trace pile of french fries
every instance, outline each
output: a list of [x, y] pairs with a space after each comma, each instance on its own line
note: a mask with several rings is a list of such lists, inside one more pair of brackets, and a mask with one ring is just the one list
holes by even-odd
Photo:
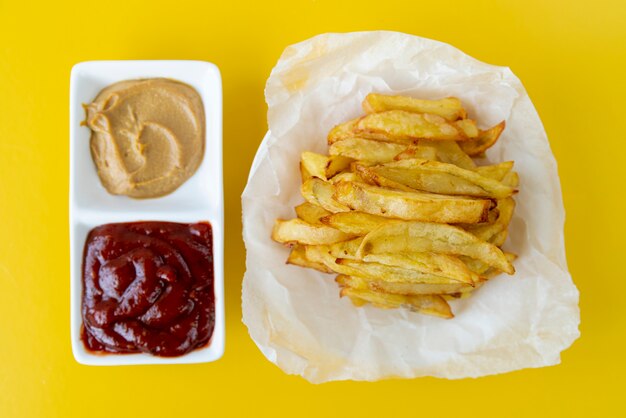
[[337, 126], [328, 134], [329, 156], [304, 151], [300, 164], [302, 179], [301, 193], [306, 201], [295, 208], [297, 218], [276, 221], [272, 234], [274, 240], [292, 248], [287, 263], [335, 274], [341, 296], [348, 296], [355, 306], [370, 304], [382, 308], [407, 308], [413, 311], [445, 318], [454, 317], [447, 301], [468, 296], [491, 278], [501, 273], [514, 274], [513, 254], [501, 251], [515, 207], [513, 196], [520, 180], [511, 161], [478, 167], [472, 157], [479, 157], [498, 140], [505, 126], [504, 122], [483, 131], [469, 118], [459, 99], [451, 97], [438, 100], [422, 100], [409, 97], [369, 94], [363, 102], [364, 116]]

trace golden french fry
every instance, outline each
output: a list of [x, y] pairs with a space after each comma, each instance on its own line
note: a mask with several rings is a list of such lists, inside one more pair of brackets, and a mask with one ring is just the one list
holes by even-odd
[[329, 154], [332, 155], [348, 157], [359, 161], [376, 163], [383, 162], [392, 161], [395, 156], [406, 150], [406, 145], [385, 142], [359, 138], [348, 138], [332, 143], [329, 148]]
[[316, 177], [325, 181], [331, 178], [340, 172], [348, 168], [353, 161], [353, 159], [343, 156], [328, 156], [306, 151], [301, 154], [301, 171], [303, 174], [303, 179], [308, 179], [312, 177]]
[[306, 251], [304, 246], [300, 245], [295, 245], [292, 249], [289, 256], [287, 260], [287, 264], [297, 265], [297, 266], [314, 269], [324, 273], [332, 273], [332, 271], [322, 263], [317, 262], [310, 260], [306, 257]]
[[325, 174], [328, 179], [331, 179], [343, 171], [349, 168], [354, 159], [345, 156], [337, 155], [328, 157], [328, 162], [326, 168]]
[[305, 249], [306, 257], [313, 262], [321, 263], [333, 271], [342, 274], [367, 278], [373, 280], [383, 280], [388, 282], [432, 284], [441, 284], [460, 283], [456, 279], [417, 271], [393, 266], [389, 266], [377, 263], [369, 263], [359, 260], [344, 258], [336, 258], [330, 254], [329, 246], [324, 245], [317, 246], [307, 246]]
[[349, 279], [344, 279], [346, 286], [359, 289], [368, 289], [376, 291], [398, 295], [439, 295], [461, 293], [470, 291], [474, 288], [470, 285], [463, 283], [435, 284], [406, 283], [398, 282], [390, 282], [388, 281], [363, 277], [346, 275]]
[[389, 218], [362, 212], [351, 211], [349, 212], [343, 212], [334, 214], [330, 214], [320, 219], [321, 223], [347, 233], [361, 236], [366, 234], [382, 223], [389, 221]]
[[354, 236], [324, 225], [313, 225], [296, 218], [297, 219], [285, 220], [277, 219], [272, 232], [272, 239], [280, 243], [291, 244], [320, 245], [325, 244], [330, 244], [351, 239], [355, 237]]
[[[456, 165], [433, 161], [418, 159], [408, 159], [381, 164], [366, 168], [361, 168], [357, 162], [354, 166], [359, 174], [364, 171], [372, 171], [381, 177], [394, 183], [406, 186], [412, 189], [442, 194], [483, 197], [496, 199], [510, 196], [515, 192], [513, 188], [506, 186], [500, 182], [489, 177], [485, 177], [474, 171], [462, 169]], [[374, 183], [382, 186], [393, 187], [389, 184], [381, 184], [379, 179]]]
[[437, 100], [425, 100], [404, 96], [399, 96], [371, 93], [366, 96], [363, 102], [363, 110], [367, 113], [375, 113], [390, 110], [401, 110], [416, 113], [426, 113], [438, 115], [449, 121], [455, 121], [458, 119], [463, 119], [467, 117], [467, 113], [463, 108], [459, 99], [454, 97], [450, 97]]
[[[363, 261], [377, 263], [391, 266], [395, 266], [427, 273], [448, 277], [460, 282], [471, 284], [479, 280], [479, 276], [473, 272], [458, 258], [450, 255], [425, 252], [419, 253], [392, 253], [370, 254], [363, 257]], [[354, 258], [356, 256], [358, 249], [354, 253]], [[358, 243], [362, 242], [362, 238]], [[358, 244], [355, 241], [354, 245]]]
[[[405, 268], [381, 264], [373, 262], [364, 262], [360, 260], [337, 258], [334, 265], [325, 264], [328, 268], [339, 273], [368, 278], [374, 280], [380, 280], [388, 282], [405, 283], [436, 284], [449, 284], [460, 283], [458, 280], [440, 275], [431, 274]], [[473, 286], [473, 282], [462, 282]]]
[[498, 247], [502, 247], [504, 244], [508, 235], [508, 230], [506, 229], [492, 236], [489, 240], [490, 243]]
[[315, 225], [321, 225], [322, 223], [320, 219], [331, 214], [333, 214], [320, 206], [312, 204], [308, 202], [305, 202], [295, 207], [295, 211], [298, 217], [308, 223]]
[[507, 161], [498, 164], [483, 166], [476, 167], [475, 170], [478, 174], [501, 182], [505, 185], [514, 188], [518, 185], [507, 184], [504, 180], [513, 168], [514, 162], [512, 161]]
[[476, 259], [509, 274], [513, 274], [515, 270], [499, 248], [478, 238], [472, 234], [460, 228], [445, 224], [413, 221], [409, 222], [396, 222], [384, 223], [365, 236], [357, 253], [358, 257], [363, 258], [370, 254], [410, 252], [433, 252], [454, 255], [462, 255]]
[[349, 207], [340, 203], [333, 198], [335, 191], [335, 185], [333, 184], [314, 177], [303, 183], [301, 187], [301, 193], [305, 200], [310, 203], [322, 207], [328, 211], [334, 213], [338, 212], [349, 211]]
[[496, 143], [505, 127], [505, 121], [500, 122], [500, 123], [485, 131], [480, 131], [478, 137], [474, 140], [459, 142], [461, 149], [471, 156], [478, 156]]
[[465, 169], [474, 169], [476, 166], [474, 162], [460, 147], [456, 141], [434, 141], [420, 140], [418, 145], [435, 148], [436, 152], [437, 158], [424, 158], [427, 159], [438, 160], [445, 163], [453, 164]]
[[387, 178], [380, 175], [370, 167], [365, 166], [359, 163], [354, 163], [352, 166], [353, 170], [358, 176], [361, 181], [373, 185], [393, 189], [409, 192], [414, 192], [417, 190], [403, 184], [393, 180]]
[[517, 172], [511, 171], [510, 172], [506, 174], [502, 180], [502, 183], [511, 187], [517, 188], [519, 185], [519, 175]]
[[340, 182], [335, 185], [335, 192], [333, 196], [338, 202], [354, 210], [391, 218], [396, 218], [408, 220], [416, 220], [445, 223], [477, 223], [486, 220], [492, 201], [453, 196], [449, 196], [420, 192], [406, 192], [387, 189], [354, 182]]
[[393, 295], [367, 290], [354, 289], [350, 287], [346, 287], [340, 290], [340, 296], [348, 296], [355, 306], [362, 306], [366, 303], [370, 303], [379, 308], [387, 309], [406, 308], [414, 312], [435, 316], [447, 319], [453, 318], [454, 316], [448, 304], [442, 297], [434, 295], [409, 296], [401, 295]]
[[361, 181], [361, 178], [355, 173], [351, 171], [345, 171], [336, 175], [330, 179], [331, 183], [335, 184], [342, 181]]
[[[474, 259], [467, 257], [461, 257], [463, 262], [473, 271], [481, 276], [481, 281], [476, 283], [478, 284], [488, 280], [502, 273], [499, 269], [491, 267], [479, 260]], [[517, 257], [517, 255], [508, 252], [504, 252], [504, 255], [511, 264]]]
[[[394, 157], [393, 160], [397, 160], [417, 158], [425, 159], [430, 160], [437, 160], [437, 149], [431, 146], [415, 145], [410, 145], [408, 148]], [[379, 163], [386, 162], [388, 161], [379, 161]], [[451, 142], [455, 143], [454, 141]]]
[[406, 144], [410, 144], [420, 139], [441, 140], [451, 140], [464, 141], [475, 137], [479, 134], [474, 122], [466, 119], [455, 122], [449, 122], [437, 115], [412, 113], [400, 110], [391, 110], [365, 116], [356, 122], [356, 127], [352, 128], [356, 135], [368, 138], [375, 135], [377, 140], [382, 136], [386, 141]]
[[306, 151], [301, 154], [301, 170], [305, 170], [309, 177], [316, 177], [323, 180], [327, 180], [326, 173], [326, 167], [327, 167], [329, 158], [327, 156], [319, 154], [312, 152]]
[[464, 225], [463, 228], [474, 235], [478, 238], [484, 241], [489, 241], [498, 234], [506, 230], [512, 218], [516, 203], [514, 199], [510, 198], [497, 200], [496, 207], [498, 214], [498, 218], [492, 224], [476, 225]]
[[[335, 258], [342, 258], [357, 259], [356, 254], [359, 248], [362, 241], [362, 237], [358, 237], [353, 239], [332, 244], [328, 246], [328, 250], [329, 254]], [[317, 258], [319, 261], [319, 256]]]

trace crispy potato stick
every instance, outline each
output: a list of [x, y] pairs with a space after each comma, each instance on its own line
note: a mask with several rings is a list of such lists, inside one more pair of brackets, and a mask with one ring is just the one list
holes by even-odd
[[301, 169], [304, 178], [308, 179], [312, 177], [316, 177], [323, 180], [327, 180], [349, 167], [353, 160], [354, 159], [343, 156], [328, 156], [306, 151], [301, 154]]
[[375, 113], [390, 110], [402, 110], [415, 113], [426, 113], [438, 115], [449, 121], [455, 121], [459, 119], [465, 119], [468, 115], [463, 108], [459, 99], [454, 97], [450, 97], [437, 100], [425, 100], [404, 96], [396, 96], [371, 93], [367, 95], [362, 104], [365, 113]]
[[301, 154], [301, 170], [305, 170], [309, 177], [315, 177], [319, 178], [323, 180], [327, 180], [326, 173], [326, 168], [329, 161], [329, 157], [319, 154], [312, 152], [306, 151]]
[[[476, 166], [473, 160], [461, 149], [456, 141], [432, 141], [422, 140], [418, 142], [420, 146], [426, 146], [435, 148], [437, 157], [436, 160], [446, 163], [453, 164], [465, 169], [474, 169]], [[427, 159], [435, 160], [435, 158], [424, 158]]]
[[490, 243], [498, 247], [502, 247], [504, 244], [508, 235], [508, 230], [506, 229], [492, 236], [489, 240]]
[[509, 274], [513, 274], [515, 270], [499, 248], [481, 240], [472, 234], [460, 228], [444, 224], [413, 221], [415, 222], [390, 222], [383, 224], [365, 236], [357, 253], [358, 257], [363, 258], [370, 254], [410, 252], [433, 252], [454, 255], [462, 255], [474, 258]]
[[[509, 197], [515, 192], [513, 188], [506, 186], [500, 182], [491, 178], [485, 177], [472, 170], [466, 170], [452, 164], [419, 159], [408, 159], [406, 160], [396, 161], [370, 167], [356, 171], [361, 175], [361, 171], [371, 171], [386, 179], [413, 189], [442, 194], [483, 197], [496, 199]], [[388, 183], [383, 185], [374, 179], [375, 184], [389, 187]], [[355, 167], [360, 166], [356, 162]]]
[[485, 282], [486, 281], [483, 281], [476, 283], [474, 288], [465, 289], [459, 292], [451, 294], [445, 294], [441, 295], [446, 301], [463, 299], [467, 298], [472, 295], [472, 293], [482, 286]]
[[449, 319], [454, 317], [449, 306], [445, 300], [439, 296], [433, 295], [411, 296], [397, 295], [393, 295], [367, 290], [359, 290], [349, 287], [345, 287], [340, 292], [340, 296], [345, 297], [349, 297], [353, 304], [358, 307], [370, 303], [376, 307], [386, 309], [406, 308], [414, 312]]
[[382, 141], [387, 141], [388, 139], [385, 134], [371, 133], [364, 135], [358, 135], [356, 132], [356, 128], [358, 121], [361, 119], [359, 118], [343, 123], [334, 127], [329, 133], [327, 140], [329, 145], [330, 145], [337, 141], [346, 139], [351, 138], [357, 138], [372, 139]]
[[348, 157], [360, 161], [376, 163], [392, 161], [394, 157], [407, 149], [406, 145], [397, 144], [359, 138], [348, 138], [333, 143], [329, 148], [329, 154], [332, 155]]
[[410, 192], [398, 191], [352, 182], [340, 182], [335, 185], [335, 192], [333, 196], [340, 203], [348, 206], [354, 210], [387, 217], [409, 220], [416, 220], [445, 223], [478, 223], [487, 219], [491, 201], [452, 196], [447, 196], [421, 192]]
[[329, 247], [324, 245], [317, 246], [306, 246], [305, 251], [306, 257], [313, 262], [321, 263], [333, 271], [343, 274], [357, 276], [367, 278], [373, 280], [382, 280], [390, 282], [407, 283], [434, 284], [442, 284], [459, 283], [457, 280], [439, 275], [436, 275], [392, 266], [388, 266], [376, 263], [368, 263], [358, 260], [343, 258], [336, 258], [330, 254]]
[[[364, 257], [363, 261], [370, 262], [374, 262], [386, 265], [395, 266], [418, 271], [452, 278], [459, 282], [471, 284], [480, 279], [478, 275], [470, 270], [461, 260], [453, 256], [442, 254], [424, 252], [422, 253], [397, 253], [369, 254]], [[358, 250], [354, 252], [356, 257]], [[359, 243], [362, 242], [362, 238]]]
[[476, 167], [475, 170], [480, 175], [499, 181], [508, 186], [514, 188], [518, 186], [516, 185], [506, 184], [503, 180], [508, 174], [512, 170], [514, 163], [513, 161], [507, 161], [498, 164]]
[[497, 200], [496, 210], [498, 211], [498, 218], [492, 224], [478, 225], [464, 225], [464, 229], [484, 241], [489, 241], [498, 234], [506, 230], [512, 218], [515, 207], [515, 201], [511, 198], [504, 199]]
[[354, 130], [359, 119], [359, 118], [340, 124], [335, 126], [329, 133], [327, 139], [329, 145], [337, 141], [345, 139], [354, 137]]
[[[460, 259], [466, 264], [469, 269], [477, 274], [481, 276], [481, 281], [476, 284], [486, 281], [503, 272], [486, 264], [479, 260], [474, 259], [469, 257], [461, 256]], [[517, 255], [508, 252], [504, 252], [504, 255], [511, 264], [517, 257]]]
[[328, 157], [328, 163], [326, 167], [325, 174], [328, 179], [331, 179], [339, 173], [349, 168], [354, 159], [344, 156], [337, 155], [339, 156], [332, 156]]
[[[413, 312], [449, 319], [454, 317], [449, 306], [442, 297], [434, 295], [411, 296], [397, 295], [393, 295], [367, 290], [358, 290], [346, 287], [340, 291], [340, 296], [349, 298], [355, 307], [361, 307], [369, 303], [377, 308], [384, 309], [389, 309], [406, 308]], [[446, 303], [445, 307], [442, 302]]]
[[[437, 160], [437, 148], [430, 146], [416, 145], [410, 145], [408, 148], [394, 157], [393, 160], [397, 160], [417, 158], [425, 159], [430, 160]], [[382, 162], [388, 162], [386, 161], [379, 161]], [[445, 140], [440, 142], [446, 142]], [[452, 143], [456, 143], [453, 140]]]
[[474, 122], [467, 119], [455, 122], [448, 122], [440, 116], [428, 114], [419, 114], [398, 110], [392, 110], [383, 112], [370, 114], [360, 119], [353, 130], [357, 136], [363, 136], [367, 138], [371, 136], [383, 136], [386, 141], [407, 144], [411, 144], [420, 139], [441, 140], [455, 140], [462, 141], [477, 137], [478, 131]]
[[459, 142], [461, 149], [471, 156], [478, 156], [496, 143], [505, 127], [505, 121], [500, 122], [500, 123], [485, 131], [481, 131], [475, 140]]
[[503, 179], [502, 178], [502, 183], [509, 186], [510, 187], [517, 188], [519, 185], [519, 174], [516, 172], [512, 171], [508, 173], [507, 173]]
[[[334, 265], [330, 265], [326, 262], [327, 267], [336, 272], [376, 280], [382, 280], [387, 282], [406, 283], [435, 284], [443, 284], [460, 283], [458, 280], [440, 275], [436, 275], [394, 266], [385, 265], [377, 263], [364, 262], [360, 260], [337, 258]], [[473, 285], [473, 281], [465, 284]]]
[[276, 219], [272, 234], [272, 239], [280, 243], [292, 244], [294, 243], [312, 245], [331, 244], [337, 242], [348, 240], [355, 237], [354, 236], [324, 225], [312, 225], [298, 218], [287, 220]]
[[394, 189], [409, 192], [414, 192], [417, 190], [396, 181], [387, 178], [380, 175], [375, 171], [371, 168], [363, 165], [359, 163], [354, 163], [352, 166], [353, 171], [356, 173], [361, 181], [371, 185]]
[[361, 181], [361, 179], [356, 173], [349, 171], [339, 173], [332, 178], [330, 180], [331, 183], [335, 184], [342, 181]]
[[295, 211], [298, 217], [308, 223], [315, 225], [322, 225], [320, 218], [333, 214], [320, 206], [312, 204], [308, 202], [305, 202], [295, 207]]
[[358, 235], [365, 235], [382, 223], [389, 221], [389, 218], [362, 212], [350, 211], [351, 212], [346, 212], [331, 214], [320, 219], [321, 223], [347, 233]]
[[357, 238], [332, 244], [329, 247], [329, 253], [335, 258], [342, 258], [357, 259], [356, 254], [359, 248], [362, 241], [362, 237], [357, 237]]
[[332, 273], [332, 271], [322, 263], [316, 262], [309, 260], [306, 256], [306, 251], [304, 246], [299, 245], [295, 245], [292, 249], [286, 263], [302, 267], [314, 269], [324, 273]]
[[301, 193], [306, 201], [312, 204], [320, 206], [333, 213], [346, 211], [350, 208], [340, 203], [333, 198], [333, 194], [335, 193], [335, 187], [332, 183], [326, 182], [317, 178], [311, 178], [302, 184], [301, 189]]
[[464, 283], [434, 284], [410, 283], [394, 282], [390, 282], [383, 280], [370, 280], [369, 285], [371, 289], [388, 293], [406, 295], [438, 295], [462, 293], [470, 291], [474, 289], [471, 285]]

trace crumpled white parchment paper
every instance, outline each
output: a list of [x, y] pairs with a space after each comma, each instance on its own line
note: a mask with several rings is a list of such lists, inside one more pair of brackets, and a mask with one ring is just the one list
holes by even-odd
[[[560, 352], [570, 346], [579, 335], [578, 292], [567, 270], [563, 234], [564, 212], [557, 168], [542, 124], [519, 79], [507, 68], [481, 63], [447, 44], [395, 32], [365, 32], [341, 34], [323, 34], [287, 48], [269, 77], [265, 90], [270, 131], [259, 147], [243, 196], [243, 235], [247, 252], [242, 298], [243, 319], [253, 339], [265, 356], [288, 374], [297, 374], [314, 383], [343, 379], [372, 380], [395, 377], [434, 376], [453, 379], [501, 373], [524, 368], [548, 366], [560, 363]], [[487, 163], [514, 160], [521, 179], [520, 193], [516, 195], [517, 207], [505, 248], [519, 255], [514, 276], [501, 275], [492, 280], [467, 299], [451, 302], [455, 319], [445, 320], [400, 310], [382, 310], [371, 307], [355, 308], [347, 298], [341, 298], [333, 276], [285, 264], [289, 250], [269, 238], [275, 218], [295, 218], [293, 207], [302, 202], [298, 164], [301, 151], [327, 152], [326, 134], [335, 125], [362, 114], [361, 101], [370, 92], [406, 94], [421, 98], [460, 97], [471, 117], [484, 129], [504, 119], [508, 125], [498, 143], [487, 154]]]

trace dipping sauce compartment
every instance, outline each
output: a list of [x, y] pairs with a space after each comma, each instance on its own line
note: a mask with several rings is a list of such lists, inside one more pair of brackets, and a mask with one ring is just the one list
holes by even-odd
[[[219, 359], [223, 353], [224, 347], [223, 243], [223, 186], [222, 163], [222, 104], [221, 81], [219, 70], [211, 63], [196, 61], [95, 61], [77, 64], [72, 68], [70, 94], [70, 266], [71, 273], [70, 300], [72, 350], [77, 361], [82, 364], [99, 365], [185, 363], [208, 362]], [[178, 357], [162, 357], [143, 353], [133, 354], [103, 354], [97, 351], [87, 350], [81, 340], [82, 319], [81, 314], [83, 252], [88, 234], [92, 229], [106, 224], [136, 222], [142, 221], [174, 222], [190, 224], [205, 222], [209, 224], [212, 231], [213, 255], [213, 284], [215, 324], [209, 343]], [[90, 104], [103, 88], [120, 81], [148, 78], [168, 78], [182, 82], [194, 88], [202, 98], [205, 112], [206, 132], [204, 155], [196, 172], [172, 193], [157, 198], [137, 199], [109, 194], [100, 181], [90, 151], [90, 129], [80, 124], [86, 119], [83, 104]]]

